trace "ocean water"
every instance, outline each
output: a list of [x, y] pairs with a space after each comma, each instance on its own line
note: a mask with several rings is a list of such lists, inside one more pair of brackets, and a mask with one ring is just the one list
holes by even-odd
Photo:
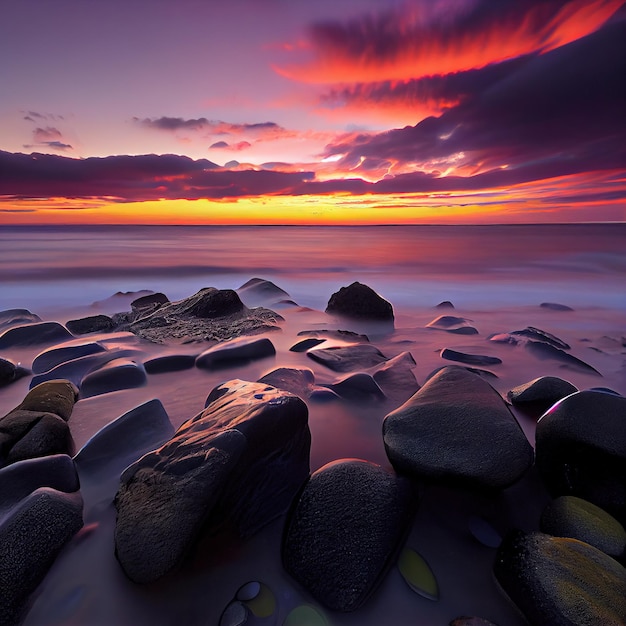
[[0, 309], [24, 307], [43, 314], [103, 300], [115, 293], [147, 289], [164, 292], [172, 300], [183, 298], [203, 287], [236, 288], [253, 276], [270, 279], [287, 291], [300, 305], [323, 309], [331, 293], [356, 279], [370, 285], [399, 308], [431, 306], [445, 299], [467, 308], [482, 309], [555, 301], [575, 307], [597, 306], [626, 311], [626, 224], [569, 225], [417, 226], [233, 226], [12, 226], [0, 228]]

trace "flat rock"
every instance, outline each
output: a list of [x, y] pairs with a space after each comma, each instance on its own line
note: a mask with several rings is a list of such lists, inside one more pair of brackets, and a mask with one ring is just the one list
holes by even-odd
[[0, 623], [9, 626], [20, 624], [28, 599], [42, 581], [62, 548], [83, 525], [82, 514], [82, 500], [79, 492], [67, 493], [46, 487], [42, 487], [35, 490], [0, 517], [0, 589]]
[[80, 335], [97, 332], [104, 332], [111, 331], [115, 328], [115, 324], [112, 318], [103, 314], [96, 315], [70, 320], [66, 324], [67, 328], [75, 335]]
[[248, 306], [273, 305], [290, 297], [288, 293], [276, 285], [271, 281], [255, 277], [246, 282], [237, 289], [237, 292], [242, 301]]
[[27, 394], [15, 410], [36, 411], [54, 413], [66, 421], [70, 419], [75, 403], [78, 398], [78, 390], [70, 381], [62, 379], [47, 381], [32, 388]]
[[460, 317], [448, 315], [441, 315], [430, 322], [425, 326], [428, 328], [445, 331], [450, 333], [466, 335], [478, 334], [478, 330], [470, 324], [470, 320]]
[[40, 317], [26, 309], [9, 309], [0, 311], [0, 328], [6, 328], [15, 325], [21, 325], [34, 323], [42, 321]]
[[461, 367], [449, 366], [441, 370], [404, 404], [386, 416], [383, 423], [383, 435], [386, 452], [396, 470], [416, 478], [425, 478], [483, 488], [502, 489], [517, 481], [533, 462], [533, 451], [523, 432], [500, 395], [483, 379]]
[[394, 324], [394, 314], [392, 305], [368, 286], [358, 282], [354, 282], [349, 286], [340, 288], [338, 292], [332, 294], [327, 304], [326, 313], [355, 320], [383, 322]]
[[145, 371], [149, 374], [155, 374], [179, 371], [190, 369], [194, 367], [197, 355], [185, 354], [174, 354], [155, 357], [144, 362]]
[[9, 359], [0, 358], [0, 387], [5, 386], [30, 374], [30, 370], [27, 369]]
[[262, 377], [257, 382], [268, 385], [281, 389], [298, 396], [304, 400], [308, 399], [312, 392], [316, 388], [315, 381], [315, 377], [313, 371], [307, 368], [294, 368], [280, 367], [269, 372]]
[[526, 341], [525, 348], [535, 356], [541, 359], [553, 359], [562, 362], [568, 368], [598, 375], [602, 375], [596, 369], [587, 363], [563, 350], [552, 345], [541, 341]]
[[408, 481], [369, 462], [357, 460], [344, 460], [331, 463], [315, 472], [307, 483], [292, 511], [285, 527], [282, 550], [283, 563], [288, 573], [308, 590], [316, 600], [331, 609], [339, 611], [352, 611], [360, 607], [376, 588], [395, 559], [412, 518], [415, 507], [415, 497]]
[[271, 341], [267, 338], [255, 339], [240, 337], [211, 347], [203, 352], [196, 358], [195, 363], [196, 367], [203, 369], [216, 369], [235, 366], [245, 363], [275, 355], [276, 351]]
[[536, 464], [544, 482], [553, 496], [574, 495], [595, 504], [617, 518], [622, 523], [626, 522], [626, 404], [626, 398], [597, 391], [581, 391], [568, 396], [552, 407], [538, 420], [536, 431]]
[[472, 365], [485, 366], [493, 365], [502, 363], [501, 358], [485, 355], [470, 354], [447, 348], [444, 348], [440, 354], [441, 358], [460, 362]]
[[128, 358], [117, 358], [108, 362], [98, 369], [89, 373], [82, 379], [80, 387], [80, 396], [84, 398], [120, 390], [140, 387], [147, 384], [147, 376], [142, 364], [136, 362]]
[[49, 343], [58, 343], [74, 338], [72, 334], [62, 325], [57, 322], [38, 322], [30, 324], [13, 326], [0, 334], [0, 349], [4, 349], [16, 347], [23, 347]]
[[298, 336], [307, 336], [316, 338], [331, 339], [335, 339], [351, 343], [368, 343], [369, 339], [367, 335], [347, 330], [319, 329], [321, 330], [305, 330], [298, 332]]
[[529, 326], [524, 329], [513, 331], [506, 333], [497, 333], [489, 336], [488, 340], [501, 343], [510, 343], [514, 345], [525, 344], [528, 340], [544, 343], [553, 346], [562, 350], [569, 350], [571, 346], [554, 335], [548, 332], [535, 327]]
[[559, 400], [579, 390], [568, 381], [554, 376], [543, 376], [511, 389], [507, 394], [508, 399], [515, 405], [521, 407], [528, 407], [543, 412], [549, 408]]
[[404, 402], [417, 391], [420, 387], [412, 370], [416, 364], [410, 352], [403, 352], [398, 355], [381, 364], [375, 366], [366, 370], [366, 372], [371, 374], [374, 380], [379, 386], [387, 397], [400, 402]]
[[618, 562], [592, 546], [574, 539], [553, 537], [540, 533], [525, 534], [519, 531], [515, 531], [505, 538], [498, 551], [494, 569], [495, 576], [502, 588], [533, 626], [560, 626], [585, 625], [622, 626], [626, 615], [626, 570]]
[[379, 349], [372, 345], [368, 344], [362, 344], [343, 347], [322, 348], [311, 350], [306, 353], [308, 357], [332, 370], [340, 372], [348, 372], [360, 369], [367, 369], [388, 361], [387, 357], [382, 354]]
[[208, 405], [202, 412], [182, 425], [171, 439], [159, 448], [145, 455], [123, 473], [115, 502], [117, 513], [115, 540], [117, 558], [128, 577], [135, 582], [148, 582], [158, 579], [181, 562], [202, 533], [213, 533], [227, 526], [242, 537], [249, 536], [284, 512], [309, 475], [310, 437], [307, 408], [301, 398], [264, 384], [233, 380], [216, 387], [209, 396]]
[[626, 530], [617, 520], [602, 509], [587, 501], [573, 496], [561, 496], [546, 506], [541, 515], [540, 526], [541, 531], [547, 534], [560, 537], [567, 537], [580, 540], [593, 546], [616, 559], [623, 559], [626, 554]]
[[541, 308], [547, 309], [555, 311], [573, 311], [574, 309], [566, 305], [550, 302], [544, 302], [540, 304]]
[[61, 364], [74, 359], [93, 354], [105, 352], [106, 348], [98, 342], [86, 342], [86, 343], [66, 345], [50, 348], [39, 353], [34, 359], [32, 365], [33, 373], [38, 374], [45, 372]]
[[362, 403], [378, 402], [386, 400], [386, 395], [377, 383], [372, 375], [364, 372], [358, 372], [346, 376], [331, 384], [325, 386], [335, 392], [338, 396], [352, 401]]
[[294, 344], [288, 349], [292, 352], [296, 352], [299, 353], [308, 351], [308, 350], [317, 346], [326, 341], [326, 340], [322, 338], [317, 338], [311, 337], [299, 341], [295, 344]]

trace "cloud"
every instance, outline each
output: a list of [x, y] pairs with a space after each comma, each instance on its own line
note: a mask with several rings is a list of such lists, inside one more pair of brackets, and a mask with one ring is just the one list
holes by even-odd
[[234, 144], [230, 144], [224, 141], [219, 141], [212, 144], [208, 149], [218, 149], [234, 151], [241, 151], [250, 148], [252, 144], [247, 141], [241, 141]]
[[210, 149], [225, 149], [229, 147], [228, 143], [224, 141], [218, 141], [209, 146]]
[[141, 119], [134, 116], [133, 121], [149, 128], [166, 131], [189, 130], [199, 130], [205, 128], [210, 122], [204, 117], [196, 119], [184, 119], [180, 117], [170, 117], [165, 116], [155, 119], [147, 118]]
[[186, 119], [179, 117], [168, 117], [164, 116], [159, 118], [147, 118], [141, 119], [137, 117], [132, 118], [134, 122], [148, 128], [157, 130], [168, 131], [190, 130], [195, 131], [204, 130], [207, 134], [214, 135], [237, 135], [248, 134], [255, 135], [281, 134], [286, 131], [275, 122], [245, 123], [232, 123], [219, 120], [210, 120], [204, 117], [193, 119]]
[[73, 146], [63, 140], [63, 135], [57, 128], [49, 126], [43, 127], [38, 127], [33, 130], [33, 136], [34, 144], [24, 144], [24, 147], [28, 149], [45, 147], [59, 151], [64, 151], [73, 150]]

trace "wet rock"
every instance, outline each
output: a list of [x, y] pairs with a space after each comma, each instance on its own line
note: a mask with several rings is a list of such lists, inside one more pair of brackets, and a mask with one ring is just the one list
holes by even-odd
[[228, 526], [242, 537], [249, 536], [286, 511], [293, 497], [308, 477], [310, 441], [307, 406], [296, 396], [263, 384], [234, 380], [216, 387], [209, 396], [207, 408], [181, 426], [170, 440], [132, 465], [122, 474], [120, 487], [116, 496], [117, 519], [115, 539], [117, 557], [128, 577], [137, 582], [154, 581], [179, 564], [201, 533], [213, 533]]
[[0, 349], [4, 349], [16, 347], [23, 347], [49, 343], [58, 343], [74, 338], [68, 330], [62, 325], [57, 322], [38, 322], [32, 324], [13, 326], [0, 334]]
[[242, 301], [248, 306], [272, 305], [289, 298], [289, 294], [269, 280], [258, 278], [252, 278], [237, 289], [237, 292]]
[[544, 302], [539, 305], [543, 308], [555, 311], [572, 311], [575, 310], [568, 306], [562, 304], [549, 302]]
[[[456, 367], [462, 367], [468, 371], [488, 380], [493, 379], [498, 379], [497, 375], [489, 370], [467, 366], [455, 366]], [[426, 380], [427, 381], [440, 371], [446, 367], [450, 367], [449, 365], [445, 365], [435, 369], [427, 375]]]
[[59, 365], [77, 358], [93, 354], [105, 352], [106, 348], [102, 345], [96, 342], [88, 342], [88, 343], [65, 345], [48, 349], [38, 354], [33, 361], [32, 365], [32, 369], [35, 374], [46, 372]]
[[339, 330], [323, 329], [321, 330], [306, 330], [298, 332], [298, 336], [308, 336], [318, 338], [331, 339], [335, 339], [352, 343], [362, 342], [363, 343], [368, 343], [370, 338], [366, 335], [346, 330]]
[[271, 341], [267, 338], [256, 339], [244, 338], [243, 337], [221, 343], [210, 348], [201, 353], [195, 360], [196, 367], [203, 369], [217, 369], [225, 367], [231, 367], [275, 355], [276, 351]]
[[478, 617], [461, 616], [456, 618], [450, 622], [449, 626], [498, 626], [492, 622], [482, 618]]
[[141, 314], [153, 311], [170, 302], [167, 296], [162, 293], [158, 292], [142, 296], [134, 300], [130, 304], [132, 312]]
[[176, 355], [166, 355], [155, 357], [144, 362], [145, 371], [149, 374], [156, 374], [169, 372], [180, 371], [193, 368], [196, 360], [196, 355], [174, 354]]
[[498, 551], [494, 569], [495, 576], [502, 588], [533, 626], [565, 626], [595, 624], [621, 626], [626, 616], [626, 570], [618, 562], [590, 545], [573, 539], [552, 537], [541, 533], [524, 533], [517, 530], [506, 537]]
[[425, 478], [482, 488], [501, 489], [514, 483], [533, 463], [533, 451], [519, 425], [498, 393], [483, 379], [461, 367], [449, 366], [441, 370], [404, 404], [386, 416], [383, 425], [383, 436], [387, 455], [397, 471], [418, 478]]
[[398, 551], [414, 512], [415, 499], [408, 481], [369, 462], [356, 460], [344, 460], [330, 463], [313, 474], [296, 502], [285, 527], [282, 550], [283, 563], [288, 573], [308, 590], [316, 600], [333, 610], [352, 611], [360, 607], [379, 584]]
[[374, 380], [382, 390], [386, 396], [396, 401], [403, 402], [416, 392], [420, 387], [413, 373], [412, 369], [416, 364], [410, 352], [403, 352], [383, 363], [368, 369], [366, 372], [371, 374]]
[[372, 375], [363, 372], [359, 372], [344, 377], [332, 384], [325, 385], [333, 391], [339, 396], [346, 399], [361, 403], [378, 402], [384, 401], [386, 397], [379, 385], [377, 384]]
[[9, 359], [0, 358], [0, 387], [5, 386], [30, 374], [30, 370], [21, 366], [21, 365], [15, 363]]
[[332, 370], [340, 372], [348, 372], [360, 369], [366, 369], [383, 363], [389, 360], [375, 346], [368, 344], [357, 345], [342, 347], [323, 348], [311, 350], [306, 353], [308, 357]]
[[446, 348], [441, 351], [440, 356], [445, 359], [466, 363], [471, 365], [486, 366], [498, 364], [502, 363], [501, 358], [484, 355], [479, 355], [466, 353]]
[[428, 328], [445, 331], [450, 333], [467, 335], [478, 334], [478, 330], [470, 324], [470, 320], [460, 317], [448, 315], [441, 315], [430, 322], [425, 326]]
[[40, 317], [26, 309], [9, 309], [0, 311], [0, 328], [6, 328], [15, 325], [22, 325], [34, 323], [42, 321]]
[[448, 301], [443, 301], [439, 303], [433, 308], [440, 309], [451, 309], [451, 310], [455, 309], [455, 308], [452, 302]]
[[509, 333], [499, 333], [488, 336], [490, 341], [502, 343], [510, 343], [514, 345], [526, 344], [529, 340], [546, 344], [562, 350], [570, 350], [570, 345], [548, 332], [544, 331], [535, 327], [530, 326], [520, 330], [512, 331]]
[[369, 287], [356, 281], [348, 286], [340, 288], [340, 290], [332, 295], [327, 304], [326, 313], [357, 320], [394, 323], [394, 314], [392, 305]]
[[544, 482], [554, 497], [562, 495], [574, 495], [595, 504], [617, 518], [623, 524], [626, 520], [626, 439], [624, 435], [626, 424], [626, 398], [596, 391], [581, 391], [568, 396], [548, 410], [538, 421], [536, 431], [536, 464]]
[[543, 376], [511, 389], [507, 394], [508, 399], [516, 406], [532, 408], [533, 410], [543, 412], [549, 408], [559, 400], [579, 390], [569, 382], [560, 378], [551, 376]]
[[310, 349], [313, 348], [326, 341], [325, 339], [311, 337], [311, 338], [304, 339], [291, 346], [289, 349], [292, 352], [305, 352]]
[[103, 314], [70, 320], [66, 324], [67, 328], [75, 335], [80, 335], [97, 332], [104, 332], [111, 331], [115, 328], [115, 324], [112, 318]]
[[57, 415], [66, 421], [70, 419], [74, 405], [78, 397], [78, 390], [69, 380], [51, 380], [36, 386], [30, 390], [16, 410], [48, 412], [53, 413]]
[[39, 487], [8, 510], [4, 510], [0, 515], [0, 588], [0, 623], [10, 626], [20, 624], [29, 597], [39, 585], [63, 547], [83, 525], [82, 514], [82, 500], [79, 492], [67, 493], [47, 487]]
[[290, 368], [283, 367], [272, 370], [256, 381], [262, 384], [269, 385], [281, 389], [298, 396], [303, 399], [307, 399], [315, 388], [315, 380], [314, 373], [309, 368]]
[[128, 358], [117, 358], [108, 362], [98, 369], [89, 373], [82, 379], [80, 387], [80, 396], [84, 398], [120, 390], [140, 387], [147, 384], [147, 378], [144, 366]]
[[550, 344], [539, 341], [528, 341], [525, 345], [527, 349], [535, 356], [541, 359], [555, 359], [565, 364], [565, 366], [575, 370], [579, 370], [588, 373], [592, 373], [598, 375], [602, 375], [594, 367], [561, 349]]
[[626, 554], [626, 530], [617, 520], [602, 509], [587, 501], [573, 496], [561, 496], [546, 506], [541, 516], [540, 527], [541, 531], [547, 534], [559, 537], [567, 537], [580, 540], [593, 546], [605, 553], [617, 559], [622, 559]]
[[402, 551], [398, 560], [398, 568], [405, 581], [411, 589], [420, 595], [432, 601], [437, 601], [439, 597], [439, 590], [437, 581], [430, 567], [424, 558], [417, 552], [411, 548], [405, 547]]

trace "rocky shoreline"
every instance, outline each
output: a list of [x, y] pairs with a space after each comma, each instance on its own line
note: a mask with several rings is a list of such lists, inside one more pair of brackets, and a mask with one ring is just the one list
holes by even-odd
[[[442, 303], [416, 336], [399, 324], [393, 305], [362, 283], [354, 283], [331, 295], [325, 313], [300, 308], [283, 289], [266, 280], [252, 279], [236, 290], [203, 289], [178, 303], [157, 292], [134, 299], [125, 313], [79, 317], [60, 324], [19, 308], [0, 313], [0, 391], [29, 384], [24, 398], [0, 420], [0, 537], [7, 548], [0, 557], [0, 623], [39, 624], [47, 595], [42, 589], [66, 554], [88, 554], [88, 544], [105, 543], [121, 595], [178, 594], [181, 583], [227, 568], [228, 555], [271, 532], [273, 554], [266, 580], [246, 580], [227, 597], [211, 593], [211, 619], [189, 610], [188, 624], [378, 624], [384, 590], [391, 586], [414, 611], [400, 615], [388, 606], [388, 624], [431, 624], [435, 604], [439, 621], [457, 626], [480, 624], [626, 624], [626, 428], [626, 397], [603, 383], [603, 370], [573, 353], [570, 344], [553, 333], [533, 326], [481, 335], [474, 321], [457, 314], [451, 303]], [[207, 375], [215, 382], [201, 410], [184, 420], [172, 420], [160, 394], [122, 413], [102, 417], [103, 425], [86, 439], [74, 425], [75, 409], [153, 387], [156, 379]], [[312, 435], [323, 412], [378, 416], [378, 443], [386, 458], [336, 457], [320, 466], [311, 464]], [[458, 540], [460, 523], [478, 556], [477, 580], [489, 580], [488, 598], [499, 598], [491, 611], [488, 600], [481, 615], [448, 599], [453, 579], [443, 562], [458, 558], [445, 550], [434, 562], [419, 536], [439, 536], [440, 547]], [[57, 600], [56, 610], [72, 623], [106, 623], [111, 614], [99, 610], [88, 588], [78, 584]], [[503, 390], [495, 371], [509, 356], [549, 363], [540, 374]], [[454, 340], [437, 350], [442, 363], [418, 383], [414, 369], [426, 342], [444, 341]], [[568, 306], [542, 302], [543, 315], [576, 315]], [[624, 337], [611, 354], [623, 369]], [[568, 372], [588, 384], [576, 386], [566, 379]], [[264, 364], [263, 376], [244, 377]], [[456, 520], [436, 521], [444, 510]], [[175, 623], [174, 612], [160, 623]], [[57, 623], [54, 611], [45, 623]]]

